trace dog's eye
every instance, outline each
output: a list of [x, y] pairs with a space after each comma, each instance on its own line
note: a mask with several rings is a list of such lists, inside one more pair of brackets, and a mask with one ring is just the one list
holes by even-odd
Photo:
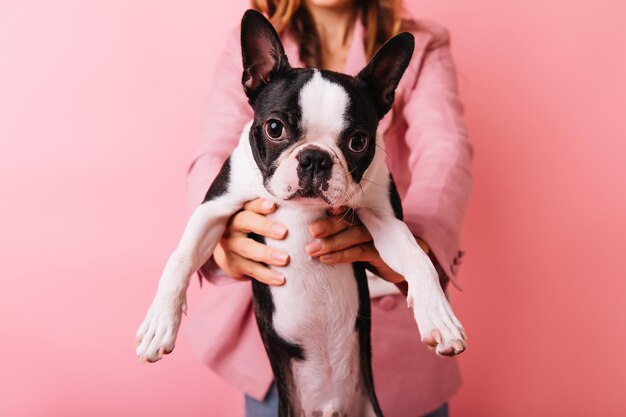
[[283, 124], [280, 120], [274, 119], [268, 119], [265, 124], [265, 132], [268, 138], [273, 141], [280, 141], [285, 139], [285, 130]]
[[360, 132], [356, 132], [351, 137], [348, 145], [349, 149], [353, 152], [359, 153], [365, 150], [367, 146], [368, 142], [368, 138], [365, 134]]

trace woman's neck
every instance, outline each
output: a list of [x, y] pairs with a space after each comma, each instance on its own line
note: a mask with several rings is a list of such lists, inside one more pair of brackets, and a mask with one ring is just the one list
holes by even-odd
[[322, 51], [322, 60], [325, 68], [338, 71], [342, 70], [346, 60], [348, 48], [351, 42], [352, 34], [357, 11], [354, 0], [345, 2], [346, 3], [331, 7], [318, 6], [311, 2], [307, 2], [307, 8], [313, 19], [320, 39], [320, 43]]

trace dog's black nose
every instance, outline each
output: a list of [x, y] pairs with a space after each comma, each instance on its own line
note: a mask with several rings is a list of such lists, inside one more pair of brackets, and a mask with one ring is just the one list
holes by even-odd
[[321, 173], [330, 170], [332, 166], [332, 161], [331, 157], [327, 152], [317, 149], [305, 149], [299, 153], [296, 157], [299, 163], [299, 168], [308, 171]]

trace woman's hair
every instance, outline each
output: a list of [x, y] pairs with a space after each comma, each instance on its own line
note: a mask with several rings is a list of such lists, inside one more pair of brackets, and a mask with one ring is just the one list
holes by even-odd
[[[313, 19], [304, 4], [304, 0], [251, 0], [252, 7], [266, 15], [279, 33], [288, 27], [299, 43], [300, 59], [307, 67], [319, 67], [323, 65], [322, 61], [321, 44]], [[363, 42], [367, 56], [371, 58], [378, 48], [388, 39], [402, 30], [410, 30], [406, 26], [411, 23], [403, 18], [402, 0], [354, 0], [360, 12], [365, 30]]]

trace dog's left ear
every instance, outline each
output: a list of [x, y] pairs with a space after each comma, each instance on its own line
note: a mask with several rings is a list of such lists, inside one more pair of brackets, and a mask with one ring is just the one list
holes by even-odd
[[377, 52], [368, 64], [356, 77], [366, 83], [374, 98], [378, 115], [380, 119], [391, 109], [395, 96], [395, 91], [411, 59], [414, 48], [414, 36], [406, 31], [395, 36], [385, 43]]
[[253, 100], [263, 86], [268, 83], [271, 77], [276, 74], [287, 70], [291, 68], [279, 37], [271, 23], [260, 13], [254, 10], [247, 10], [244, 14], [241, 24], [241, 42], [243, 66], [243, 73], [242, 82], [245, 92], [249, 99]]

